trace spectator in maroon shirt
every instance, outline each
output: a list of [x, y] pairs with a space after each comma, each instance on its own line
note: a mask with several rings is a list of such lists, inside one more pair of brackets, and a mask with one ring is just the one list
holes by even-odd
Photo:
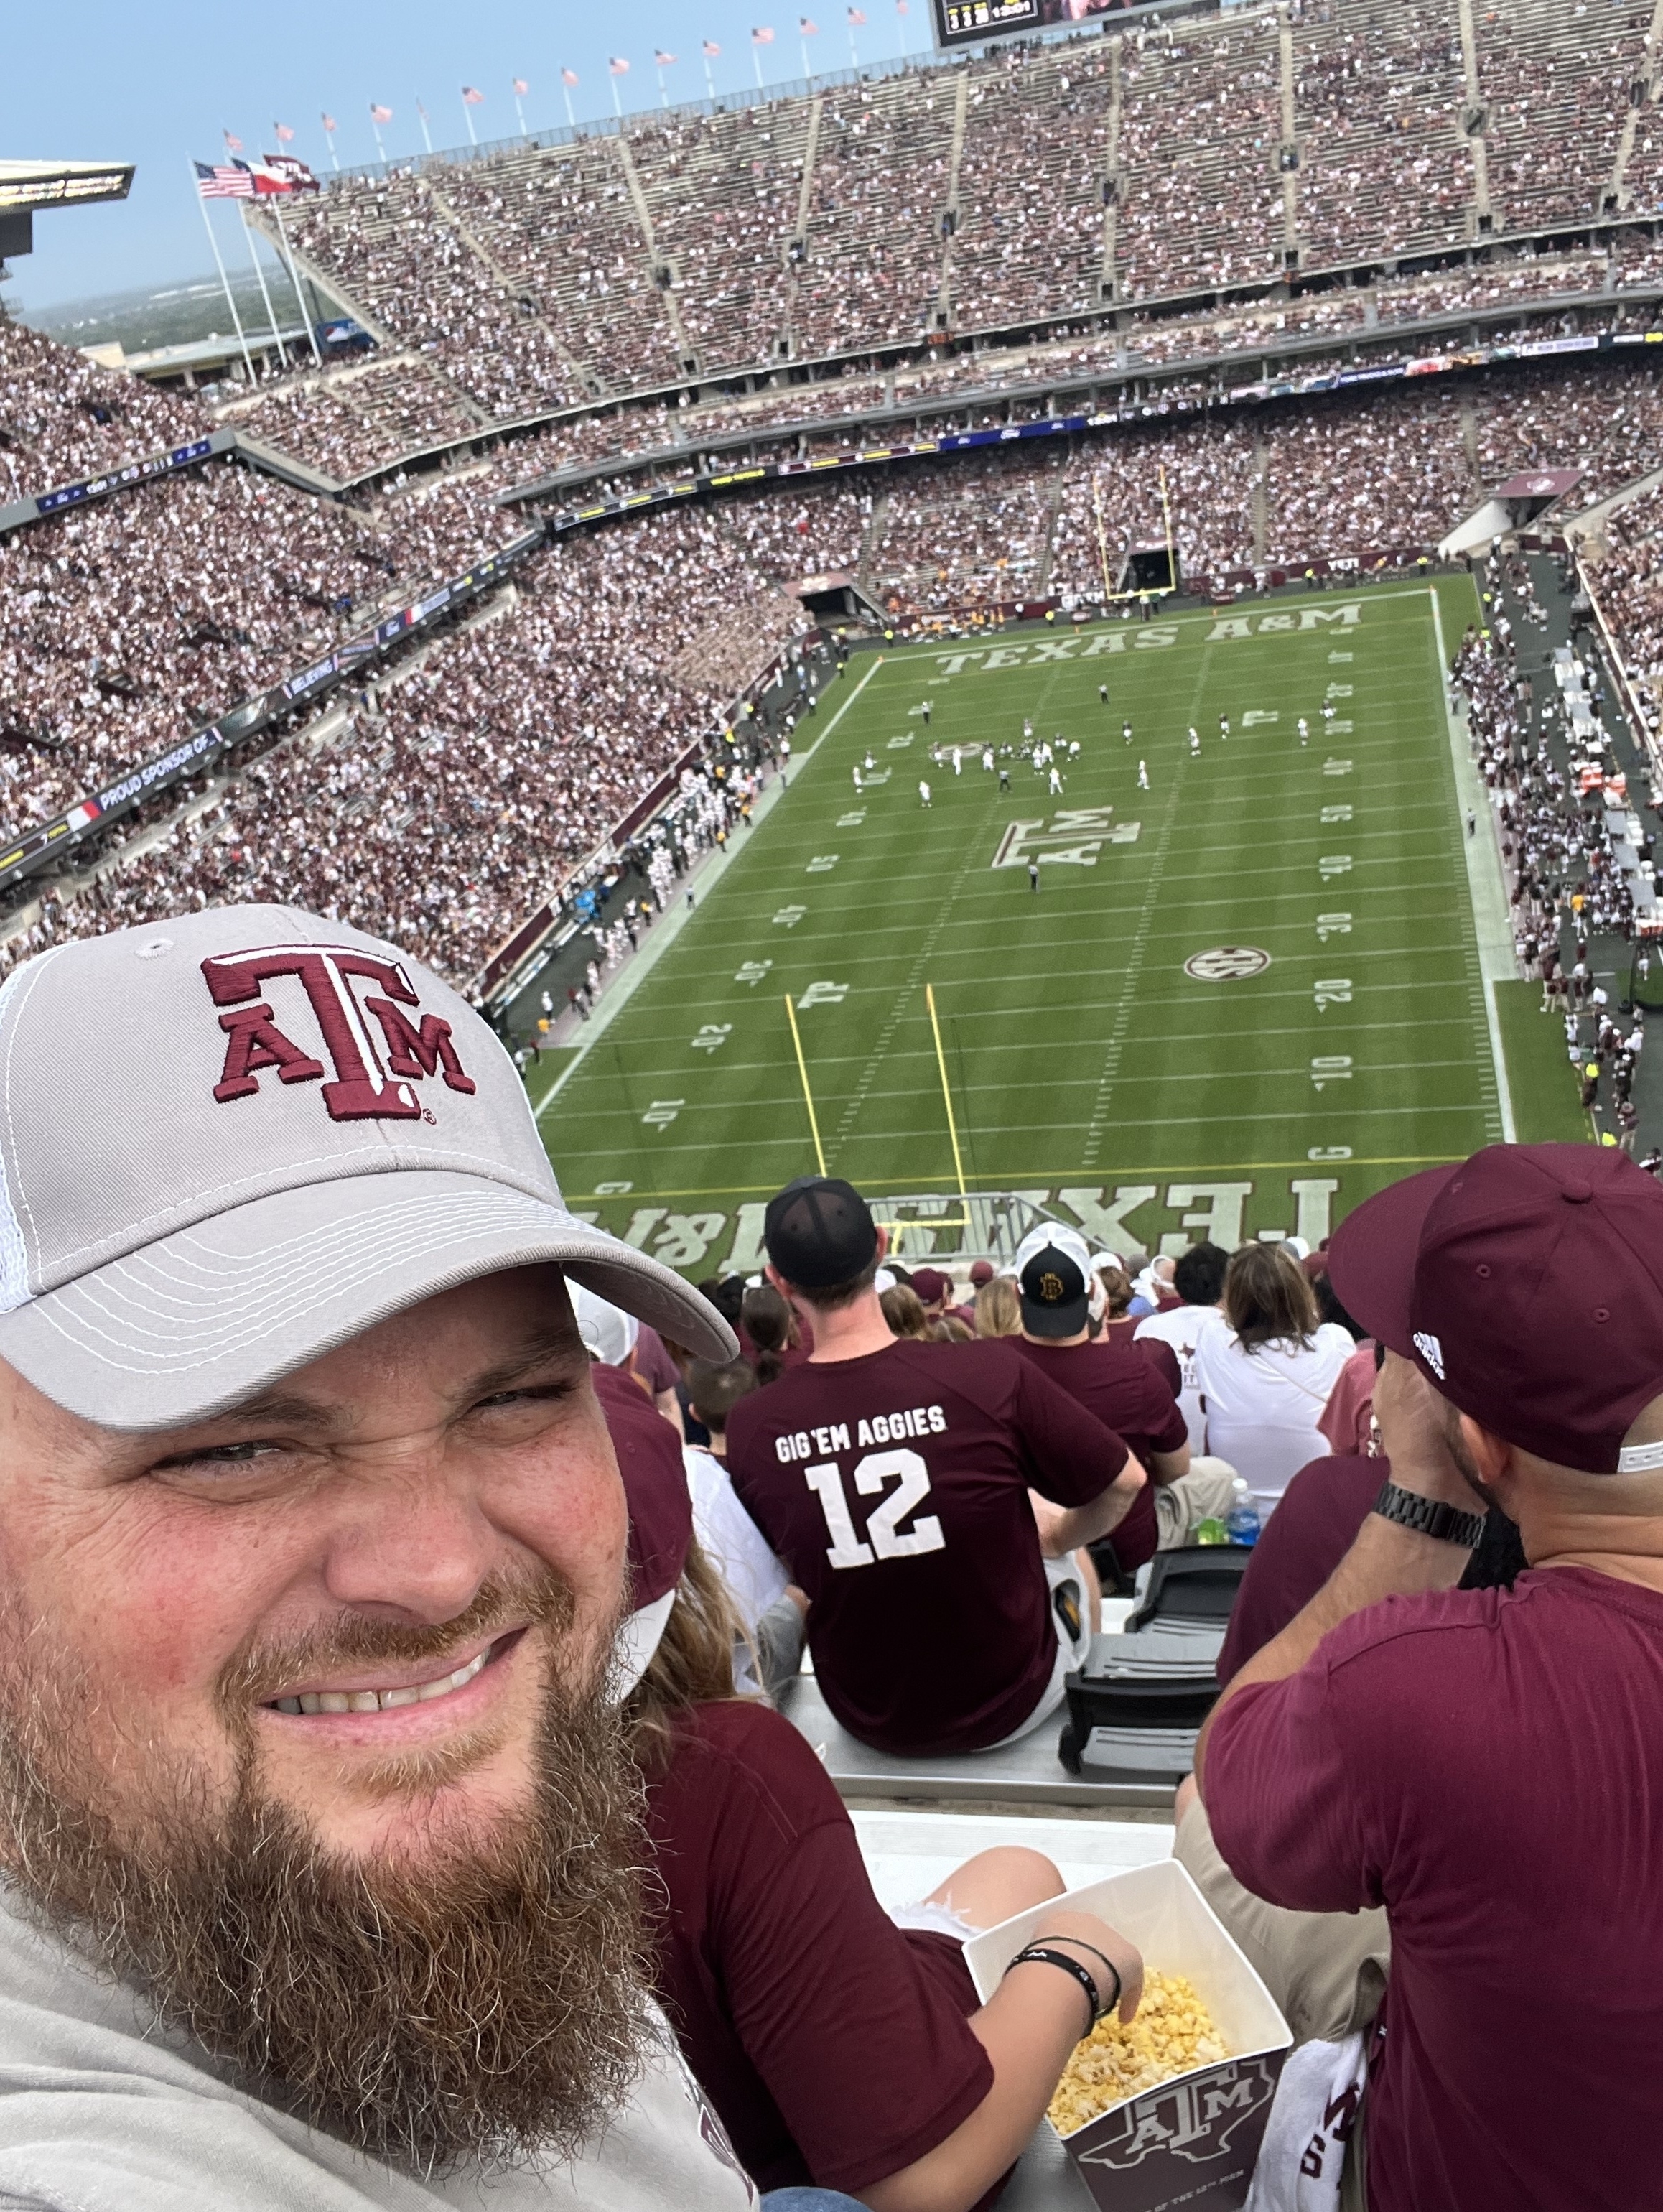
[[[1086, 2019], [1088, 1990], [1134, 2014], [1143, 1974], [1138, 1951], [1096, 1915], [1053, 1908], [1034, 1938], [1081, 1969], [1042, 1960], [1015, 1965], [986, 2003], [980, 2005], [962, 1953], [968, 1935], [1057, 1895], [1064, 1885], [1050, 1860], [1024, 1847], [994, 1848], [962, 1865], [919, 1905], [887, 1916], [873, 1894], [849, 1816], [810, 1745], [764, 1704], [735, 1698], [731, 1662], [734, 1617], [724, 1588], [690, 1532], [685, 1486], [663, 1453], [621, 1450], [638, 1610], [622, 1640], [628, 1669], [625, 1717], [646, 1784], [655, 1941], [654, 1991], [746, 2170], [764, 2191], [804, 2184], [858, 2194], [872, 2212], [960, 2212], [986, 2204], [1034, 2130]], [[667, 1610], [658, 1595], [670, 1575], [674, 1595]]]
[[[1369, 2212], [1624, 2211], [1659, 2203], [1663, 2081], [1638, 2056], [1663, 2042], [1663, 1191], [1615, 1149], [1502, 1145], [1388, 1188], [1353, 1212], [1332, 1241], [1332, 1273], [1345, 1304], [1388, 1349], [1375, 1402], [1393, 1479], [1320, 1593], [1233, 1677], [1201, 1734], [1196, 1773], [1204, 1804], [1184, 1808], [1176, 1849], [1266, 1975], [1302, 2037], [1366, 2031], [1365, 2156], [1351, 2134], [1347, 2187], [1364, 2166]], [[1484, 1522], [1473, 1503], [1497, 1505], [1515, 1522], [1530, 1565], [1509, 1589], [1457, 1590]], [[1376, 2012], [1389, 1932], [1389, 1982]]]
[[[1029, 1362], [1121, 1436], [1150, 1478], [1111, 1540], [1119, 1569], [1130, 1574], [1152, 1557], [1159, 1546], [1182, 1543], [1193, 1522], [1229, 1507], [1232, 1484], [1228, 1471], [1194, 1498], [1181, 1487], [1191, 1467], [1187, 1431], [1174, 1386], [1136, 1346], [1108, 1338], [1094, 1343], [1089, 1334], [1089, 1294], [1082, 1246], [1071, 1251], [1060, 1243], [1043, 1246], [1029, 1259], [1018, 1280], [1022, 1334], [1014, 1340]], [[1178, 1510], [1158, 1518], [1156, 1500], [1170, 1492]]]
[[979, 1750], [1011, 1741], [1041, 1723], [1061, 1704], [1066, 1671], [1084, 1657], [1096, 1622], [1096, 1583], [1081, 1550], [1121, 1522], [1146, 1480], [1122, 1440], [999, 1339], [962, 1344], [896, 1340], [873, 1285], [885, 1242], [859, 1194], [838, 1179], [805, 1178], [771, 1200], [763, 1224], [771, 1279], [813, 1322], [813, 1356], [732, 1408], [727, 1428], [728, 1466], [736, 1492], [810, 1603], [807, 1632], [819, 1690], [840, 1723], [865, 1744], [902, 1756]]

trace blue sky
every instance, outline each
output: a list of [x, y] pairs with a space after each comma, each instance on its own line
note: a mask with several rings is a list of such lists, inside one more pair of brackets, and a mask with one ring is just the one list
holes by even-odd
[[[138, 165], [127, 203], [37, 215], [34, 253], [15, 263], [6, 295], [22, 311], [212, 270], [185, 161], [215, 157], [228, 127], [254, 153], [271, 149], [274, 118], [294, 127], [294, 151], [322, 170], [329, 158], [319, 115], [332, 113], [343, 167], [376, 158], [368, 108], [373, 99], [395, 110], [382, 134], [389, 155], [422, 150], [417, 97], [426, 105], [435, 149], [466, 143], [460, 88], [465, 82], [486, 94], [473, 118], [481, 140], [516, 131], [512, 78], [526, 78], [525, 122], [532, 131], [565, 122], [561, 64], [580, 76], [572, 100], [579, 120], [612, 113], [610, 55], [632, 62], [619, 86], [626, 107], [656, 104], [655, 46], [681, 58], [665, 75], [672, 100], [705, 95], [700, 40], [709, 37], [724, 49], [712, 66], [718, 93], [755, 83], [751, 27], [771, 24], [776, 40], [760, 55], [768, 80], [801, 77], [797, 0], [612, 0], [605, 6], [489, 0], [476, 9], [428, 0], [288, 0], [268, 12], [187, 0], [70, 0], [12, 10], [0, 79], [0, 152], [7, 155], [126, 159]], [[892, 0], [862, 0], [869, 24], [856, 33], [862, 60], [929, 47], [929, 0], [911, 0], [902, 21]], [[849, 65], [846, 0], [807, 2], [820, 33], [807, 42], [818, 70]], [[228, 252], [246, 252], [228, 208], [215, 210]]]

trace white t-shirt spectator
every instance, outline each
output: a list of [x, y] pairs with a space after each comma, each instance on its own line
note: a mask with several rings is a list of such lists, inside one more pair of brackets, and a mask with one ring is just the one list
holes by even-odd
[[725, 1582], [747, 1632], [754, 1638], [762, 1615], [785, 1594], [788, 1579], [785, 1570], [756, 1524], [734, 1492], [726, 1468], [716, 1456], [701, 1448], [689, 1446], [683, 1449], [697, 1541]]
[[1140, 1322], [1134, 1333], [1134, 1341], [1153, 1337], [1171, 1346], [1179, 1363], [1182, 1384], [1178, 1404], [1187, 1423], [1191, 1454], [1199, 1456], [1207, 1451], [1205, 1419], [1201, 1407], [1195, 1362], [1196, 1347], [1204, 1328], [1220, 1320], [1219, 1310], [1216, 1306], [1185, 1304], [1151, 1313]]
[[1317, 1425], [1337, 1379], [1356, 1347], [1347, 1331], [1335, 1323], [1322, 1323], [1307, 1341], [1277, 1340], [1246, 1350], [1222, 1315], [1215, 1315], [1201, 1331], [1193, 1361], [1197, 1387], [1205, 1408], [1206, 1450], [1228, 1461], [1247, 1483], [1262, 1521], [1272, 1512], [1294, 1474], [1312, 1460], [1328, 1455], [1329, 1448]]

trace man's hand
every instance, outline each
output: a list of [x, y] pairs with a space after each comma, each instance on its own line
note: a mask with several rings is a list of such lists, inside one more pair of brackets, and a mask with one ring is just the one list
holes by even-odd
[[1460, 1433], [1453, 1407], [1436, 1393], [1412, 1362], [1388, 1351], [1376, 1381], [1372, 1406], [1381, 1430], [1382, 1452], [1390, 1463], [1391, 1480], [1399, 1486], [1467, 1512], [1474, 1509], [1478, 1496], [1451, 1447]]

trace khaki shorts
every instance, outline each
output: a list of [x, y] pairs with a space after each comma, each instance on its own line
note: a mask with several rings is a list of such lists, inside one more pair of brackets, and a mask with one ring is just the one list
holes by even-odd
[[[1377, 1909], [1351, 1913], [1304, 1913], [1271, 1905], [1245, 1889], [1227, 1867], [1215, 1844], [1205, 1808], [1198, 1799], [1188, 1807], [1176, 1830], [1173, 1856], [1183, 1865], [1261, 1978], [1293, 2031], [1295, 2041], [1338, 2040], [1372, 2023], [1386, 1987], [1391, 1955], [1386, 1912]], [[1366, 2099], [1362, 2118], [1348, 2144], [1340, 2199], [1341, 2212], [1366, 2212]]]

